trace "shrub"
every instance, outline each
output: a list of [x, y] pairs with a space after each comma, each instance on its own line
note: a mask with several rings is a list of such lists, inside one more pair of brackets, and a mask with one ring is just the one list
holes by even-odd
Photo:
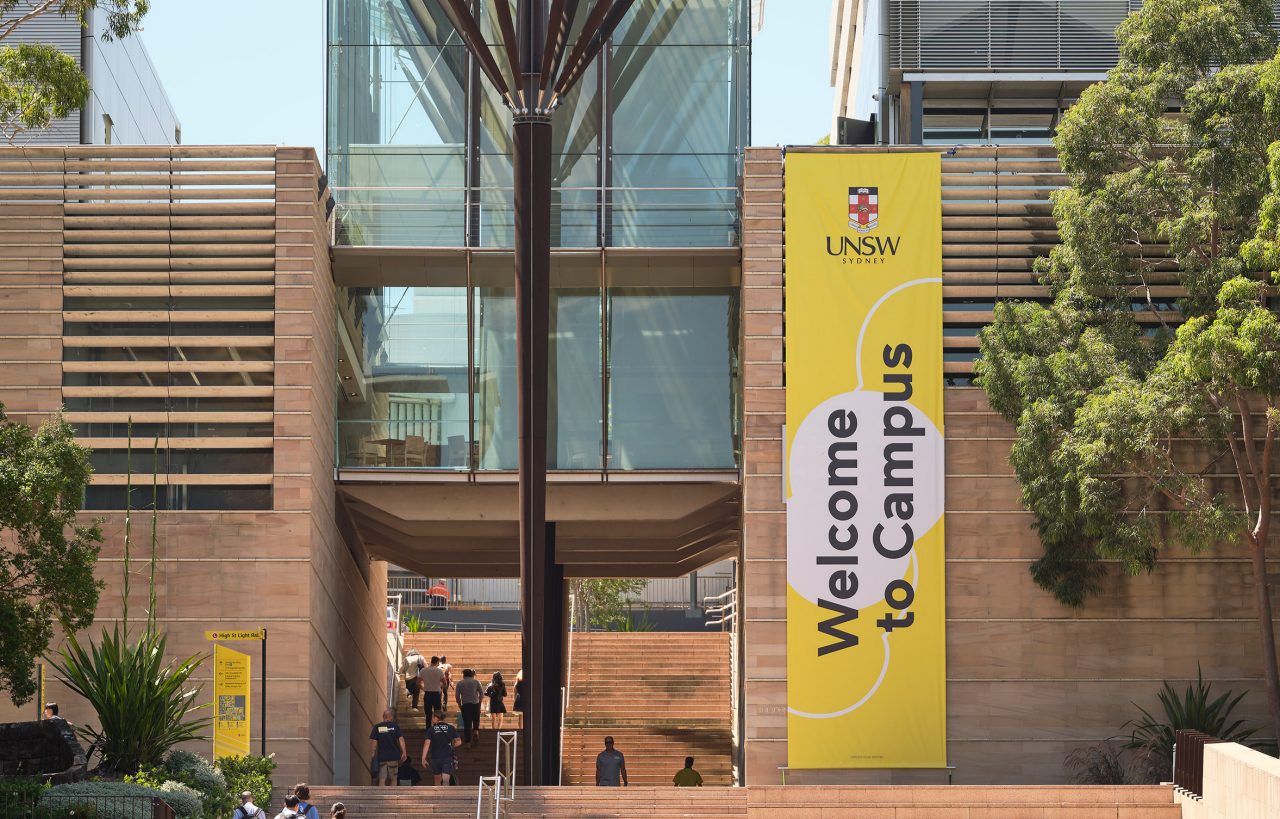
[[211, 720], [207, 717], [192, 717], [199, 688], [187, 687], [190, 679], [205, 657], [197, 655], [178, 661], [166, 661], [167, 635], [149, 629], [131, 641], [117, 624], [110, 632], [104, 629], [98, 644], [86, 647], [72, 634], [54, 665], [71, 689], [89, 701], [97, 715], [101, 728], [83, 727], [78, 730], [87, 740], [100, 744], [104, 764], [111, 770], [127, 774], [158, 763], [166, 751], [182, 742], [198, 739]]
[[[200, 792], [182, 783], [171, 780], [162, 784], [159, 790], [164, 794], [163, 798], [168, 802], [180, 819], [200, 819], [205, 815], [202, 797]], [[216, 816], [212, 813], [207, 815]]]
[[[92, 816], [98, 819], [152, 819], [151, 798], [158, 797], [168, 802], [170, 795], [157, 789], [130, 783], [118, 782], [93, 781], [58, 785], [47, 790], [40, 800], [40, 806], [55, 816], [66, 815], [67, 808], [76, 807], [76, 818]], [[199, 814], [177, 813], [185, 819]], [[85, 808], [94, 812], [86, 814]], [[177, 806], [170, 802], [171, 806], [178, 810]]]
[[1110, 739], [1096, 745], [1077, 748], [1066, 756], [1064, 765], [1072, 782], [1079, 785], [1117, 785], [1152, 784], [1159, 781], [1158, 776], [1153, 775], [1143, 753], [1130, 751], [1114, 744]]
[[195, 793], [199, 801], [200, 815], [217, 819], [232, 812], [238, 801], [233, 799], [223, 775], [202, 756], [188, 751], [176, 750], [166, 755], [161, 765], [141, 770], [138, 774], [126, 776], [124, 781], [167, 791], [166, 784], [179, 784]]
[[242, 757], [227, 756], [217, 758], [216, 768], [224, 776], [228, 793], [238, 806], [238, 795], [247, 790], [253, 794], [255, 804], [269, 814], [269, 805], [272, 789], [271, 775], [276, 767], [275, 756], [272, 754], [265, 757], [250, 756]]
[[1142, 714], [1142, 718], [1131, 720], [1121, 727], [1132, 727], [1131, 737], [1124, 747], [1144, 752], [1152, 771], [1158, 777], [1157, 781], [1171, 777], [1173, 751], [1177, 730], [1188, 729], [1200, 731], [1224, 741], [1252, 745], [1248, 741], [1258, 728], [1246, 728], [1243, 720], [1231, 721], [1231, 713], [1247, 692], [1243, 692], [1233, 698], [1231, 690], [1211, 700], [1212, 683], [1205, 683], [1198, 665], [1196, 682], [1180, 694], [1166, 680], [1157, 694], [1163, 711], [1163, 720], [1135, 705]]

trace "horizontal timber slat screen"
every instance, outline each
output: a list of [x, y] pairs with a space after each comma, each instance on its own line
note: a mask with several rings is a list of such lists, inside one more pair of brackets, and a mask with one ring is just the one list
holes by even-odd
[[[57, 397], [81, 438], [93, 446], [96, 474], [87, 507], [105, 509], [124, 507], [126, 471], [134, 473], [134, 507], [150, 504], [153, 441], [158, 444], [159, 505], [171, 509], [272, 509], [277, 320], [278, 168], [303, 154], [270, 146], [69, 146], [0, 149], [0, 285], [35, 287], [41, 293], [39, 311], [25, 310], [13, 329], [50, 340], [61, 376]], [[327, 192], [321, 188], [313, 201], [321, 222]], [[127, 454], [132, 420], [132, 455]]]

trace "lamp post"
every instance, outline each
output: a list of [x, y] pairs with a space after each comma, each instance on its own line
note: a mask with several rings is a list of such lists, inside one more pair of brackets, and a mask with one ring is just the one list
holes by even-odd
[[[522, 639], [525, 768], [530, 785], [559, 784], [560, 691], [564, 670], [564, 570], [555, 558], [555, 524], [546, 520], [546, 479], [548, 419], [549, 285], [551, 238], [551, 133], [553, 112], [598, 55], [632, 5], [631, 0], [517, 0], [514, 21], [508, 0], [495, 0], [494, 9], [505, 66], [501, 66], [482, 36], [475, 6], [468, 0], [442, 0], [443, 8], [486, 77], [500, 93], [513, 115], [513, 145], [518, 404], [519, 532]], [[569, 35], [580, 12], [586, 15], [580, 34], [570, 50]]]

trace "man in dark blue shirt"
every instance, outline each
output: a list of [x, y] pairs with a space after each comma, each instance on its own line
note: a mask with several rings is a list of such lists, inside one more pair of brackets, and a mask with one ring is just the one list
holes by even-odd
[[460, 746], [462, 741], [454, 727], [446, 721], [443, 710], [434, 710], [433, 715], [433, 723], [427, 733], [427, 739], [423, 747], [422, 764], [424, 768], [429, 765], [434, 777], [435, 785], [449, 784], [456, 770], [454, 749]]
[[376, 785], [396, 786], [398, 778], [398, 768], [401, 761], [409, 759], [402, 731], [394, 720], [394, 714], [389, 708], [383, 711], [383, 721], [373, 726], [370, 736], [371, 744], [371, 752], [374, 756]]

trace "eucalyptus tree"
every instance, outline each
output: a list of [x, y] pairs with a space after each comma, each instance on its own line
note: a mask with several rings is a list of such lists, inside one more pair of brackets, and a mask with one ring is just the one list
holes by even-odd
[[75, 442], [73, 429], [58, 416], [34, 430], [26, 424], [9, 420], [0, 404], [0, 687], [17, 705], [29, 701], [37, 692], [34, 663], [46, 652], [54, 635], [54, 623], [60, 624], [66, 634], [88, 626], [93, 620], [102, 584], [93, 577], [102, 535], [97, 522], [87, 523], [77, 519], [92, 472], [89, 451]]
[[1267, 546], [1273, 540], [1280, 446], [1280, 330], [1275, 299], [1280, 267], [1280, 65], [1268, 0], [1149, 0], [1117, 29], [1120, 59], [1105, 83], [1091, 86], [1064, 116], [1054, 143], [1069, 184], [1053, 196], [1060, 243], [1038, 266], [1052, 301], [997, 305], [994, 322], [983, 331], [977, 373], [993, 407], [1017, 427], [1011, 460], [1045, 551], [1030, 569], [1036, 582], [1067, 604], [1079, 607], [1100, 588], [1110, 562], [1133, 574], [1154, 570], [1160, 550], [1175, 545], [1198, 551], [1219, 544], [1245, 548], [1250, 559], [1272, 727], [1280, 736], [1280, 687], [1266, 569]]
[[52, 16], [73, 17], [86, 28], [95, 9], [100, 10], [106, 27], [100, 34], [105, 38], [122, 38], [136, 31], [150, 4], [150, 0], [0, 0], [0, 138], [11, 143], [23, 132], [47, 127], [55, 119], [68, 116], [72, 110], [82, 107], [88, 98], [89, 84], [76, 59], [47, 43], [16, 42], [21, 29], [40, 18]]

